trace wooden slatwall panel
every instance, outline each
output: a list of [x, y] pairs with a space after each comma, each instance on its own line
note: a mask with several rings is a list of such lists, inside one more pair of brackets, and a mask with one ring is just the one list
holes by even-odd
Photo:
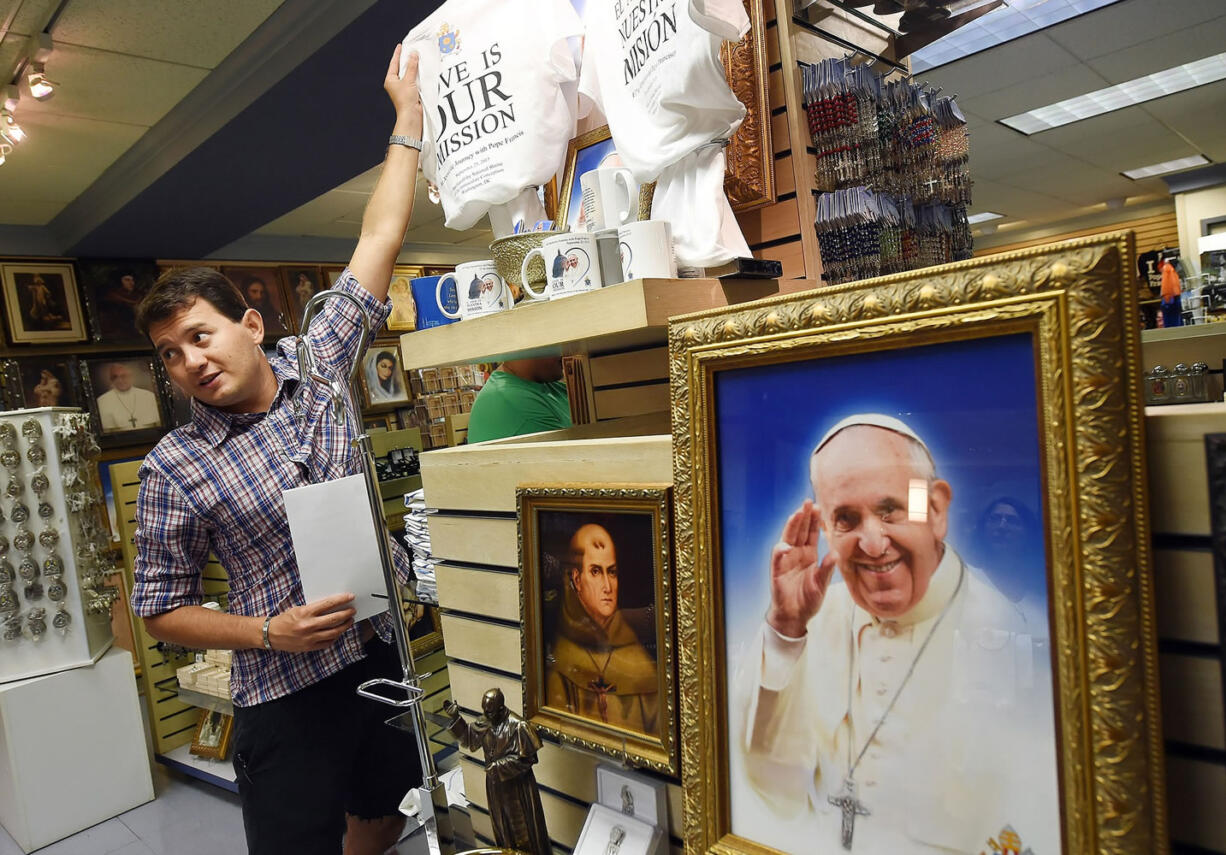
[[667, 346], [655, 346], [589, 357], [588, 372], [593, 393], [596, 420], [600, 421], [658, 413], [668, 413], [669, 407]]
[[[191, 662], [191, 655], [167, 660], [157, 648], [157, 640], [148, 634], [142, 619], [133, 619], [133, 636], [137, 648], [135, 653], [141, 666], [139, 684], [147, 705], [155, 753], [164, 754], [181, 745], [191, 742], [199, 719], [199, 709], [178, 699], [176, 669]], [[130, 461], [111, 465], [110, 472], [115, 498], [117, 525], [121, 539], [124, 558], [124, 580], [128, 591], [132, 590], [135, 555], [134, 543], [136, 503], [139, 484], [137, 474], [142, 461]], [[229, 590], [225, 570], [210, 556], [203, 573], [205, 594], [224, 594]]]
[[[736, 215], [743, 233], [755, 257], [780, 261], [783, 266], [783, 279], [816, 278], [820, 269], [817, 262], [815, 234], [811, 252], [805, 253], [807, 240], [803, 235], [802, 199], [798, 199], [795, 155], [802, 160], [810, 160], [804, 138], [793, 140], [789, 124], [788, 82], [784, 76], [784, 54], [788, 53], [786, 44], [781, 51], [780, 38], [787, 39], [786, 24], [782, 32], [776, 21], [776, 3], [772, 0], [764, 0], [765, 34], [768, 71], [768, 100], [775, 172], [777, 201], [773, 204]], [[812, 260], [806, 263], [807, 253]], [[802, 186], [811, 186], [811, 180]], [[811, 179], [813, 169], [808, 170]]]
[[1065, 233], [976, 250], [975, 257], [992, 255], [1070, 239], [1126, 230], [1135, 231], [1138, 254], [1158, 249], [1179, 247], [1179, 241], [1176, 214], [1173, 206], [1170, 211], [1148, 217], [1106, 225], [1075, 230]]
[[[470, 715], [479, 710], [482, 693], [492, 687], [502, 688], [510, 709], [522, 713], [523, 702], [518, 548], [515, 515], [517, 484], [548, 481], [598, 485], [613, 483], [668, 483], [672, 480], [670, 436], [659, 434], [649, 436], [559, 441], [533, 438], [426, 452], [421, 459], [426, 502], [437, 511], [429, 516], [432, 550], [442, 561], [438, 569], [438, 587], [452, 696]], [[551, 838], [563, 853], [574, 847], [595, 792], [595, 767], [602, 759], [546, 739], [536, 771]], [[473, 803], [472, 820], [479, 841], [489, 843], [491, 834], [485, 801], [483, 759], [461, 751], [467, 798]], [[669, 786], [670, 831], [674, 848], [679, 848], [681, 799], [678, 780], [665, 778]], [[626, 377], [653, 371], [654, 358], [624, 356], [612, 366]], [[573, 435], [602, 428], [595, 425], [558, 434]]]
[[1174, 846], [1194, 847], [1187, 851], [1226, 853], [1226, 712], [1223, 707], [1222, 668], [1222, 631], [1217, 618], [1209, 524], [1204, 434], [1223, 430], [1226, 425], [1226, 403], [1146, 408], [1146, 421], [1152, 529], [1154, 533], [1154, 573], [1160, 657], [1161, 695], [1171, 833]]

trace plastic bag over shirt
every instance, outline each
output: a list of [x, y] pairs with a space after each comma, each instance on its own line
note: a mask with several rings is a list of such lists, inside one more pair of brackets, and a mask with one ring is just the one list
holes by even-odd
[[467, 230], [489, 211], [498, 237], [518, 218], [530, 224], [546, 216], [534, 189], [552, 179], [575, 129], [574, 102], [565, 95], [579, 75], [567, 38], [582, 35], [582, 24], [568, 0], [448, 0], [407, 35], [402, 53], [402, 76], [411, 50], [420, 55], [419, 75], [424, 118], [424, 143], [421, 160], [424, 176], [437, 185], [448, 228]]
[[723, 190], [725, 162], [722, 140], [729, 140], [742, 123], [746, 110], [729, 89], [720, 56], [722, 42], [742, 38], [751, 25], [740, 0], [589, 0], [585, 13], [585, 51], [580, 86], [580, 112], [587, 112], [593, 104], [605, 114], [618, 155], [639, 182], [657, 181], [651, 216], [671, 222], [679, 264], [686, 266], [713, 266], [750, 253]]

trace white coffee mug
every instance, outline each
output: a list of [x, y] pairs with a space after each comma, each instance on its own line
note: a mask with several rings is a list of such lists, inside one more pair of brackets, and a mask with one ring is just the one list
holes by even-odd
[[[533, 299], [558, 299], [602, 288], [604, 283], [600, 270], [597, 241], [594, 235], [580, 232], [553, 236], [543, 241], [541, 247], [530, 250], [521, 266], [521, 280], [524, 284], [525, 292]], [[540, 256], [545, 265], [547, 282], [545, 290], [539, 293], [532, 290], [527, 274], [528, 263], [535, 256]]]
[[677, 278], [677, 266], [673, 250], [673, 244], [670, 223], [662, 220], [648, 220], [624, 224], [618, 230], [618, 234], [622, 271], [625, 280], [648, 278]]
[[637, 220], [639, 191], [639, 186], [629, 169], [622, 167], [613, 167], [592, 170], [579, 177], [582, 190], [581, 199], [585, 229], [592, 232], [613, 228]]
[[[441, 312], [448, 318], [466, 320], [489, 315], [509, 309], [513, 304], [513, 298], [509, 287], [498, 273], [493, 260], [481, 260], [457, 265], [455, 272], [446, 274], [440, 278], [436, 286], [436, 301]], [[443, 291], [449, 279], [455, 283], [459, 306], [458, 313], [452, 313], [443, 302]]]

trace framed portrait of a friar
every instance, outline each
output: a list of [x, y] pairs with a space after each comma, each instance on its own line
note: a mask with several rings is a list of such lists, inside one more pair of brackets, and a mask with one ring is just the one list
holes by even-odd
[[599, 486], [521, 486], [517, 491], [522, 578], [521, 607], [524, 629], [524, 714], [536, 727], [562, 740], [639, 766], [677, 774], [676, 714], [672, 618], [671, 520], [668, 484]]
[[1167, 845], [1143, 453], [1135, 295], [1128, 283], [1132, 238], [1116, 234], [796, 294], [670, 320], [682, 767], [686, 853], [744, 853], [1159, 852]]

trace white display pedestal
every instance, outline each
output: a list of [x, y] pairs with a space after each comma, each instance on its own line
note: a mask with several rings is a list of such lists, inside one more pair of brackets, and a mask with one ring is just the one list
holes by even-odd
[[0, 822], [25, 852], [30, 852], [154, 799], [150, 767], [130, 653], [116, 647], [100, 658], [96, 664], [36, 678], [0, 685]]

